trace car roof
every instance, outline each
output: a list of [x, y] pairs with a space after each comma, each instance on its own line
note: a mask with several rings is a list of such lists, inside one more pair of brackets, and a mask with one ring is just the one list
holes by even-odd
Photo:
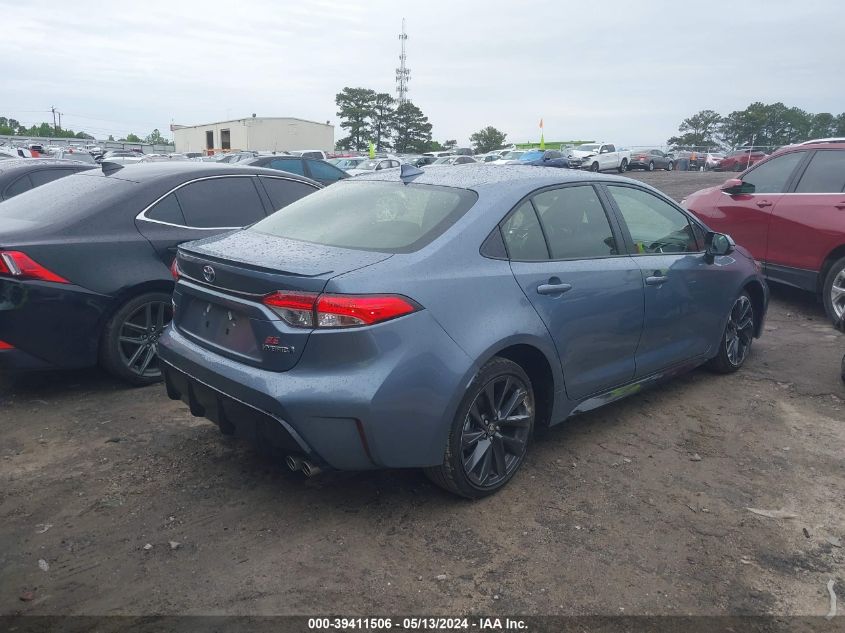
[[816, 140], [808, 141], [797, 145], [789, 146], [790, 147], [800, 147], [806, 149], [820, 148], [825, 149], [845, 149], [845, 139], [818, 139]]
[[[125, 180], [138, 183], [152, 183], [160, 180], [184, 178], [198, 178], [208, 176], [239, 174], [279, 176], [280, 170], [251, 166], [240, 163], [235, 164], [210, 162], [188, 161], [165, 161], [124, 165], [115, 170], [108, 170], [101, 173], [104, 177]], [[289, 173], [290, 178], [313, 184], [317, 183], [303, 176]], [[107, 159], [102, 165], [108, 165]]]
[[[610, 182], [636, 182], [639, 186], [644, 183], [621, 177], [548, 167], [512, 165], [496, 166], [477, 162], [462, 165], [458, 168], [445, 170], [420, 168], [424, 172], [408, 180], [413, 183], [470, 189], [478, 191], [495, 189], [522, 190], [527, 193], [541, 187], [562, 184], [602, 180]], [[360, 175], [354, 178], [352, 182], [371, 181], [389, 181], [400, 182], [400, 170], [395, 168]]]
[[61, 167], [83, 169], [90, 169], [96, 166], [82, 161], [48, 158], [13, 158], [4, 160], [0, 164], [0, 172], [5, 174], [12, 171], [21, 172], [30, 170], [34, 171], [42, 168]]

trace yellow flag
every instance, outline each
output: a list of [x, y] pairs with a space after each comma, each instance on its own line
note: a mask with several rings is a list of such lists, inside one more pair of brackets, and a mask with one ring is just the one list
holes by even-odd
[[546, 149], [545, 148], [544, 136], [541, 130], [540, 147], [540, 149], [542, 150]]
[[374, 160], [375, 156], [375, 147], [372, 141], [370, 141], [369, 144], [369, 158]]

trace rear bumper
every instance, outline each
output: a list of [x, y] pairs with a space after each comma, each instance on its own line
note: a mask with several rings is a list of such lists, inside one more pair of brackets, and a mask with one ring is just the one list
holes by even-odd
[[2, 350], [0, 366], [10, 369], [19, 369], [80, 368], [96, 364], [99, 339], [99, 327], [102, 317], [111, 305], [111, 297], [91, 292], [77, 285], [34, 281], [22, 281], [0, 278], [0, 338], [13, 346], [15, 350]]
[[357, 331], [313, 332], [296, 367], [287, 371], [271, 371], [225, 358], [191, 341], [171, 325], [159, 341], [159, 355], [170, 397], [186, 401], [194, 415], [207, 417], [226, 430], [281, 449], [304, 454], [320, 465], [340, 470], [431, 466], [442, 462], [451, 422], [465, 388], [464, 380], [474, 364], [425, 310], [418, 313]]
[[0, 371], [14, 372], [48, 370], [54, 368], [54, 366], [39, 358], [18, 349], [0, 349]]

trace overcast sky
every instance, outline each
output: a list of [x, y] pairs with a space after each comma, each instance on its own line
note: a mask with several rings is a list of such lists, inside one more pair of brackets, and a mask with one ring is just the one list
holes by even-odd
[[[546, 140], [604, 140], [626, 145], [659, 144], [675, 132], [681, 119], [707, 107], [725, 114], [755, 101], [782, 102], [814, 112], [845, 112], [845, 3], [840, 0], [644, 1], [555, 2], [470, 0], [379, 1], [335, 0], [144, 1], [140, 2], [0, 0], [0, 114], [29, 124], [52, 120], [51, 105], [63, 112], [63, 127], [89, 131], [99, 137], [134, 132], [142, 137], [157, 127], [169, 138], [169, 123], [195, 124], [248, 116], [292, 116], [338, 124], [334, 95], [345, 86], [360, 86], [395, 93], [394, 72], [398, 64], [400, 20], [407, 18], [410, 97], [431, 120], [437, 140], [454, 138], [465, 146], [471, 133], [487, 124], [498, 127], [514, 142], [539, 140], [538, 119], [544, 118]], [[336, 126], [336, 140], [346, 134]]]

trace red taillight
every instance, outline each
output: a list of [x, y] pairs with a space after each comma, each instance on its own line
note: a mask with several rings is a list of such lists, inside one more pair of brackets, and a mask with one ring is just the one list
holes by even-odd
[[321, 294], [302, 292], [275, 292], [265, 297], [263, 301], [289, 324], [296, 327], [315, 328], [339, 328], [372, 325], [417, 311], [420, 307], [406, 298], [396, 295], [355, 295]]
[[14, 349], [14, 346], [4, 341], [0, 340], [0, 350], [7, 350]]
[[316, 306], [318, 327], [335, 328], [375, 324], [414, 312], [418, 308], [406, 299], [395, 295], [370, 295], [356, 296], [324, 294], [319, 297]]
[[70, 283], [69, 281], [45, 268], [33, 260], [23, 252], [15, 251], [2, 251], [0, 254], [0, 275], [10, 275], [14, 277], [61, 283]]
[[177, 282], [181, 274], [178, 265], [178, 261], [175, 256], [170, 267], [170, 272], [174, 280]]
[[287, 292], [277, 291], [264, 297], [263, 303], [269, 307], [290, 325], [309, 328], [314, 327], [314, 308], [318, 294], [306, 292]]

